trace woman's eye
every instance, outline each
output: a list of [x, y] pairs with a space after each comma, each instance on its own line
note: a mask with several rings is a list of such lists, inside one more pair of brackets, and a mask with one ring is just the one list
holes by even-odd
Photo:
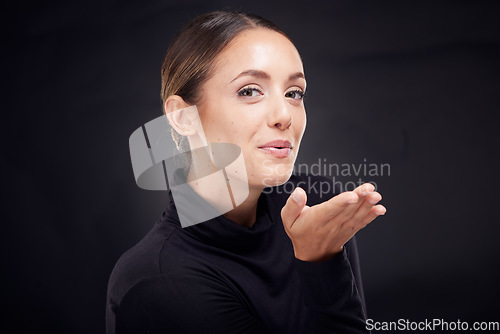
[[262, 95], [262, 91], [260, 89], [253, 87], [247, 87], [242, 89], [238, 92], [239, 97], [240, 96], [249, 97], [254, 97], [258, 95]]
[[294, 91], [290, 91], [284, 94], [286, 98], [299, 99], [303, 99], [305, 93], [303, 91], [299, 90], [292, 90]]

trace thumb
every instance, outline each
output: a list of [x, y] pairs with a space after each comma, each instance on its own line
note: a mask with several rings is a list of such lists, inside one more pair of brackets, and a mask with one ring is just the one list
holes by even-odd
[[292, 193], [289, 197], [285, 205], [281, 211], [281, 215], [284, 225], [286, 229], [290, 229], [304, 208], [307, 201], [307, 196], [305, 192], [301, 187], [297, 187]]

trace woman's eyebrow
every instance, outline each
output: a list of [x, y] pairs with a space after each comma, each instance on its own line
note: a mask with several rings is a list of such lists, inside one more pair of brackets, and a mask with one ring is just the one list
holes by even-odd
[[289, 81], [293, 81], [293, 80], [301, 78], [305, 80], [305, 76], [304, 73], [300, 72], [296, 72], [298, 73], [291, 74], [289, 77]]
[[231, 83], [239, 78], [243, 76], [251, 76], [256, 77], [262, 79], [270, 79], [270, 75], [265, 72], [258, 70], [248, 70], [242, 72], [234, 78], [231, 82]]
[[[263, 71], [258, 70], [254, 70], [250, 69], [252, 70], [247, 70], [242, 72], [235, 77], [230, 83], [231, 83], [241, 77], [246, 76], [252, 76], [257, 78], [269, 80], [271, 76], [267, 73]], [[296, 72], [296, 73], [291, 74], [288, 79], [288, 81], [292, 81], [296, 79], [300, 79], [301, 78], [305, 80], [305, 78], [304, 73], [300, 72]]]

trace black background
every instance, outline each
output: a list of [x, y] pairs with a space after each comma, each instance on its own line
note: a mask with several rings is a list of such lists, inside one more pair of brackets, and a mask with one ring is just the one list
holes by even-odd
[[10, 333], [44, 332], [57, 333], [104, 333], [104, 317], [107, 280], [117, 258], [147, 233], [164, 209], [166, 193], [141, 190], [134, 184], [127, 139], [135, 129], [161, 114], [160, 87], [160, 67], [171, 37], [182, 25], [195, 16], [211, 10], [227, 8], [257, 13], [277, 23], [291, 36], [303, 58], [308, 84], [307, 109], [309, 121], [297, 163], [311, 164], [325, 158], [328, 163], [389, 163], [391, 175], [363, 178], [376, 182], [389, 212], [357, 234], [369, 317], [377, 321], [440, 319], [451, 321], [500, 321], [498, 301], [500, 295], [498, 191], [500, 79], [500, 3], [493, 1], [346, 1], [231, 2], [221, 1], [20, 2], [4, 9], [3, 48], [3, 138], [4, 192], [1, 243], [3, 326], [12, 328]]

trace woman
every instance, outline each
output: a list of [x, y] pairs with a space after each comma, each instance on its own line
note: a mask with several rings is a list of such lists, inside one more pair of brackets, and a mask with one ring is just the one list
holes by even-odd
[[[296, 187], [292, 194], [286, 193], [282, 184], [304, 185], [315, 178], [291, 175], [306, 122], [303, 97], [307, 87], [300, 55], [290, 40], [274, 23], [254, 15], [226, 12], [214, 12], [197, 17], [181, 30], [171, 43], [162, 68], [162, 95], [165, 112], [177, 138], [188, 132], [187, 142], [178, 144], [193, 147], [200, 130], [176, 116], [175, 111], [192, 106], [197, 107], [207, 143], [229, 143], [239, 146], [244, 159], [248, 185], [248, 197], [239, 205], [222, 215], [204, 222], [182, 228], [174, 200], [170, 200], [167, 209], [149, 234], [119, 260], [110, 278], [107, 305], [107, 332], [116, 333], [364, 333], [366, 317], [354, 234], [384, 212], [384, 206], [375, 204], [382, 199], [371, 184], [364, 184], [353, 191], [339, 194], [326, 201], [319, 194]], [[198, 182], [193, 173], [202, 160], [195, 155], [189, 161], [189, 169], [181, 176], [190, 186], [190, 200], [194, 208], [208, 203], [215, 207], [224, 186], [208, 187]], [[237, 169], [230, 174], [237, 176]]]

